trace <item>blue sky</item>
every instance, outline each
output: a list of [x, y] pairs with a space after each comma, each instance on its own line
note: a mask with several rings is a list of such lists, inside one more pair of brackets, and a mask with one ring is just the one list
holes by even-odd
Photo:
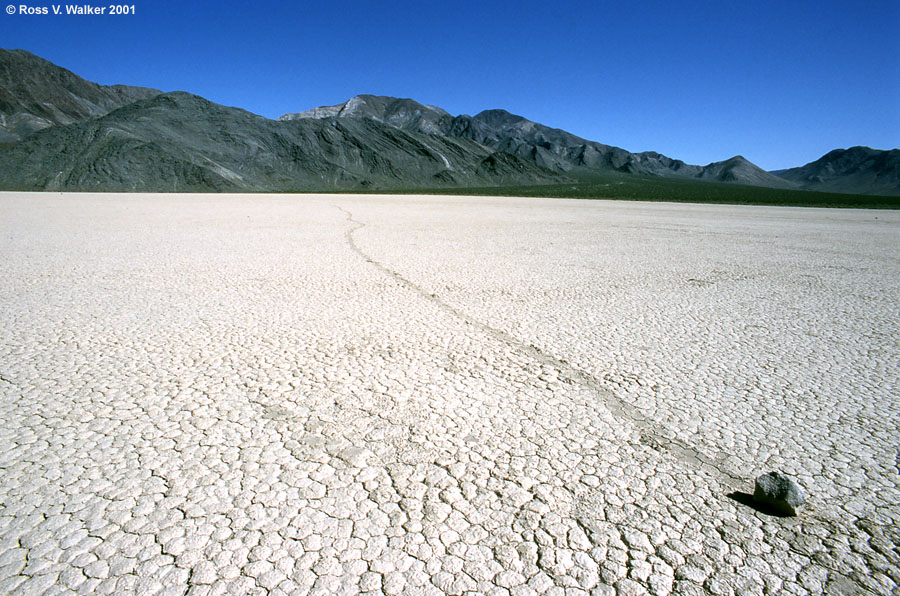
[[[341, 102], [358, 93], [393, 95], [435, 104], [456, 115], [500, 107], [536, 121], [632, 151], [653, 150], [700, 165], [741, 154], [767, 170], [804, 164], [834, 148], [861, 145], [882, 149], [900, 147], [900, 1], [739, 2], [735, 1], [553, 2], [432, 2], [218, 1], [135, 0], [135, 16], [31, 16], [0, 13], [0, 47], [27, 49], [88, 79], [105, 84], [122, 83], [189, 91], [223, 104], [237, 106], [268, 117]], [[26, 0], [28, 5], [51, 7], [53, 3]]]

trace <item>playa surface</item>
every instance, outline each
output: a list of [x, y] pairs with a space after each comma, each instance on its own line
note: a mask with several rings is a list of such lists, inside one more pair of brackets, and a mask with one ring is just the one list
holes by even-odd
[[[900, 212], [500, 198], [331, 195], [121, 195], [0, 193], [0, 593], [283, 594], [815, 594], [891, 593], [900, 585], [900, 454], [898, 359], [900, 352]], [[772, 469], [792, 475], [807, 491], [807, 506], [798, 518], [775, 517], [752, 507], [753, 479]]]

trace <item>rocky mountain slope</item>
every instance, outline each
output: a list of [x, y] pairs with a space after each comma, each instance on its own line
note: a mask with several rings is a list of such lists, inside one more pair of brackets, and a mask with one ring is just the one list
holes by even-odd
[[790, 182], [803, 189], [820, 191], [888, 195], [900, 195], [900, 149], [879, 150], [858, 146], [847, 149], [835, 149], [817, 160], [800, 167], [771, 172], [779, 177]]
[[331, 117], [349, 119], [371, 119], [403, 129], [450, 137], [466, 138], [505, 153], [523, 158], [545, 168], [562, 173], [618, 172], [668, 177], [692, 178], [780, 188], [793, 187], [791, 183], [767, 173], [740, 156], [705, 166], [690, 165], [655, 152], [632, 153], [620, 148], [584, 139], [561, 129], [551, 128], [500, 109], [487, 110], [474, 115], [452, 116], [440, 108], [405, 99], [360, 94], [343, 103], [282, 116], [281, 120], [289, 120]]
[[0, 152], [0, 187], [9, 189], [142, 191], [261, 190], [275, 191], [340, 189], [440, 187], [444, 186], [555, 183], [562, 177], [519, 158], [491, 150], [468, 139], [436, 136], [401, 130], [370, 119], [304, 119], [289, 121], [270, 120], [239, 109], [222, 106], [181, 91], [136, 102], [93, 120], [43, 129]]
[[453, 118], [449, 113], [435, 106], [421, 104], [413, 100], [371, 95], [358, 95], [345, 102], [334, 106], [325, 106], [293, 114], [285, 114], [278, 120], [319, 119], [333, 117], [372, 119], [404, 130], [429, 134], [444, 134], [445, 123]]
[[721, 182], [735, 182], [743, 184], [776, 188], [795, 188], [794, 184], [787, 180], [779, 178], [755, 165], [742, 156], [736, 156], [727, 160], [710, 164], [702, 168], [695, 177], [706, 180], [713, 180]]
[[219, 105], [186, 93], [163, 94], [155, 89], [94, 84], [23, 50], [0, 50], [0, 189], [118, 190], [248, 190], [252, 191], [435, 188], [470, 186], [518, 186], [567, 182], [574, 178], [595, 179], [610, 172], [686, 180], [711, 181], [780, 188], [900, 195], [900, 150], [879, 151], [861, 147], [834, 151], [807, 166], [767, 173], [741, 156], [699, 167], [655, 152], [635, 153], [593, 141], [497, 109], [456, 117], [441, 108], [407, 99], [362, 94], [338, 105], [320, 107], [270, 120], [239, 109]]
[[104, 86], [87, 81], [67, 70], [23, 50], [0, 50], [0, 142], [9, 142], [23, 138], [35, 131], [57, 124], [69, 124], [104, 115], [113, 110], [138, 100], [152, 97], [159, 94], [160, 90], [120, 85]]

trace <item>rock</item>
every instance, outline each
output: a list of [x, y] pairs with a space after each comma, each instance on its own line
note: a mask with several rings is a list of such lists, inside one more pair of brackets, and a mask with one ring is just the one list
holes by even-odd
[[336, 456], [352, 467], [359, 468], [365, 468], [373, 454], [369, 451], [363, 448], [357, 447], [347, 447], [338, 453]]
[[764, 506], [784, 515], [796, 516], [805, 503], [805, 497], [803, 489], [794, 481], [786, 475], [776, 472], [771, 472], [757, 477], [755, 484], [754, 500]]

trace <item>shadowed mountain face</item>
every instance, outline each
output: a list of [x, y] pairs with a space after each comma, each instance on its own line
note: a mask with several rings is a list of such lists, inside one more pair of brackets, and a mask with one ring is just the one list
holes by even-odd
[[776, 176], [793, 183], [803, 189], [820, 191], [890, 195], [900, 195], [900, 149], [886, 150], [877, 150], [866, 147], [858, 146], [847, 149], [835, 149], [817, 160], [800, 167], [773, 172]]
[[0, 50], [0, 142], [9, 142], [23, 138], [35, 131], [57, 124], [69, 124], [104, 115], [115, 109], [141, 99], [146, 99], [161, 93], [154, 89], [119, 85], [103, 86], [85, 80], [70, 72], [24, 50]]
[[568, 171], [578, 168], [624, 171], [638, 173], [629, 160], [632, 154], [622, 149], [585, 140], [565, 131], [544, 126], [503, 110], [496, 109], [483, 111], [473, 117], [466, 115], [455, 117], [447, 129], [446, 134], [468, 138], [499, 150], [531, 160], [538, 164], [556, 171]]
[[330, 117], [352, 119], [373, 119], [402, 129], [449, 137], [465, 138], [507, 154], [516, 156], [558, 173], [600, 173], [613, 171], [632, 174], [710, 180], [782, 188], [793, 187], [791, 183], [771, 175], [739, 156], [726, 161], [702, 166], [690, 165], [655, 152], [632, 153], [620, 148], [584, 139], [566, 131], [545, 126], [500, 109], [486, 110], [474, 116], [464, 115], [453, 117], [440, 108], [421, 104], [412, 100], [368, 95], [359, 95], [342, 104], [285, 115], [281, 119], [306, 119]]
[[439, 107], [421, 104], [413, 100], [360, 94], [341, 104], [317, 108], [303, 112], [283, 115], [280, 120], [333, 117], [342, 118], [369, 118], [399, 128], [428, 134], [469, 139], [502, 152], [520, 157], [557, 172], [565, 172], [579, 169], [651, 174], [694, 175], [702, 171], [699, 167], [691, 166], [655, 153], [632, 154], [626, 150], [586, 140], [565, 131], [544, 126], [503, 110], [486, 110], [474, 116], [464, 115], [454, 117]]
[[57, 190], [191, 191], [208, 190], [300, 190], [438, 187], [442, 186], [553, 183], [562, 178], [527, 161], [501, 154], [469, 140], [427, 135], [401, 130], [367, 118], [351, 119], [328, 118], [273, 121], [239, 109], [218, 105], [196, 96], [180, 92], [164, 94], [123, 107], [95, 120], [42, 130], [0, 152], [0, 186], [12, 189]]

